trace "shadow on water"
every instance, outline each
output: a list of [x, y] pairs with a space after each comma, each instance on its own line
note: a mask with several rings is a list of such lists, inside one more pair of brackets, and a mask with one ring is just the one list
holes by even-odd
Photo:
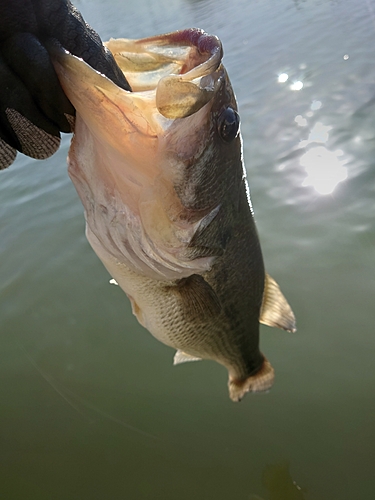
[[251, 495], [249, 500], [306, 500], [305, 492], [293, 479], [289, 470], [289, 464], [286, 462], [281, 462], [276, 464], [268, 465], [264, 468], [262, 476], [262, 483], [267, 491], [267, 495], [266, 498], [256, 495]]
[[[150, 438], [154, 441], [161, 441], [162, 438], [149, 433], [126, 422], [101, 409], [85, 398], [83, 398], [45, 370], [41, 366], [25, 347], [25, 346], [18, 342], [18, 348], [31, 365], [45, 381], [62, 399], [62, 400], [90, 424], [94, 424], [98, 417], [102, 419], [110, 421], [146, 438]], [[302, 489], [293, 479], [290, 472], [290, 464], [287, 461], [278, 463], [266, 465], [263, 470], [260, 481], [264, 489], [261, 495], [255, 494], [250, 494], [248, 500], [307, 500], [306, 494], [306, 490]], [[192, 446], [175, 439], [169, 437], [163, 445], [173, 454], [176, 448], [191, 451]], [[207, 461], [213, 459], [214, 455], [213, 451], [205, 450], [201, 450]]]

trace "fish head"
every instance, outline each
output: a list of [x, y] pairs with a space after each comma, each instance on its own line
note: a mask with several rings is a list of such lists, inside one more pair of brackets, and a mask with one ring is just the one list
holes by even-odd
[[222, 64], [223, 51], [220, 39], [199, 29], [188, 29], [164, 35], [139, 40], [117, 39], [105, 43], [132, 87], [131, 92], [121, 88], [80, 59], [66, 52], [55, 52], [53, 59], [56, 70], [64, 90], [76, 109], [75, 133], [69, 155], [69, 173], [82, 200], [89, 229], [100, 241], [107, 251], [133, 269], [150, 277], [167, 280], [180, 278], [210, 269], [214, 256], [192, 258], [188, 248], [197, 230], [214, 217], [218, 210], [223, 197], [233, 183], [233, 170], [231, 164], [241, 162], [241, 140], [239, 134], [239, 119], [235, 97], [227, 74]]

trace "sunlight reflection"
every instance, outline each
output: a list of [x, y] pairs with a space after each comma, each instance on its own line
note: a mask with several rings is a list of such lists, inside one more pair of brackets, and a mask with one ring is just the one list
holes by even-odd
[[318, 100], [314, 100], [311, 105], [310, 108], [313, 111], [319, 110], [322, 106], [322, 102]]
[[303, 82], [299, 81], [296, 81], [298, 82], [294, 82], [291, 86], [290, 84], [290, 89], [293, 90], [297, 91], [302, 89], [303, 87]]
[[295, 118], [295, 122], [301, 127], [306, 127], [308, 124], [307, 120], [301, 115], [297, 115]]
[[324, 123], [318, 122], [313, 126], [313, 127], [310, 132], [308, 139], [305, 141], [301, 141], [300, 146], [300, 147], [304, 147], [311, 143], [316, 142], [321, 143], [325, 143], [328, 141], [329, 135], [330, 130], [332, 130], [332, 126], [326, 126], [322, 124]]
[[301, 158], [300, 163], [305, 169], [308, 176], [306, 178], [302, 184], [302, 186], [313, 186], [318, 193], [324, 195], [332, 193], [338, 183], [346, 179], [347, 177], [347, 169], [343, 165], [343, 160], [339, 158], [344, 154], [341, 150], [333, 152], [329, 151], [325, 146], [319, 146], [309, 149]]
[[283, 73], [279, 75], [278, 80], [279, 83], [285, 83], [288, 79], [289, 78], [288, 74], [284, 73]]
[[[300, 165], [305, 169], [307, 176], [301, 186], [313, 186], [318, 193], [325, 195], [332, 193], [338, 183], [344, 181], [347, 177], [347, 169], [345, 166], [345, 161], [342, 157], [344, 153], [341, 149], [334, 152], [330, 151], [323, 145], [318, 145], [308, 149], [302, 156], [300, 160]], [[323, 144], [327, 142], [329, 138], [329, 133], [332, 128], [331, 126], [327, 126], [320, 122], [317, 122], [310, 131], [308, 139], [300, 142], [299, 147], [303, 149], [313, 143]], [[302, 116], [298, 115], [295, 119], [298, 125], [305, 126]]]

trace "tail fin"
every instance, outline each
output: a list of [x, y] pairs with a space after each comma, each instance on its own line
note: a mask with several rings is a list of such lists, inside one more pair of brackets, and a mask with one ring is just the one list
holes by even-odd
[[247, 392], [261, 392], [266, 391], [272, 387], [274, 379], [274, 370], [269, 361], [265, 358], [262, 366], [258, 372], [243, 380], [236, 380], [230, 378], [228, 383], [229, 391], [229, 396], [235, 403], [241, 400]]

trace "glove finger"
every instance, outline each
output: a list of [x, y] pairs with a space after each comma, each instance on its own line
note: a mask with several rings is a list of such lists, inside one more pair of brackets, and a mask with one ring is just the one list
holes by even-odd
[[4, 40], [18, 32], [31, 32], [36, 33], [38, 28], [37, 19], [34, 11], [33, 4], [34, 0], [0, 0], [0, 40]]
[[131, 88], [124, 75], [118, 66], [112, 54], [107, 48], [103, 46], [102, 42], [99, 36], [90, 26], [85, 23], [79, 13], [70, 16], [66, 30], [69, 36], [64, 33], [64, 37], [59, 40], [57, 32], [57, 37], [60, 43], [71, 53], [81, 58], [97, 71], [105, 75], [117, 85], [126, 90], [131, 91]]
[[28, 89], [33, 99], [44, 115], [51, 121], [56, 124], [61, 131], [69, 133], [71, 129], [68, 121], [65, 115], [74, 115], [74, 108], [63, 92], [47, 51], [35, 36], [29, 33], [18, 33], [9, 38], [1, 44], [1, 51], [4, 59], [10, 68], [20, 79]]
[[[5, 169], [13, 163], [16, 157], [17, 153], [16, 149], [12, 147], [4, 140], [0, 137], [0, 171], [1, 170]], [[1, 130], [0, 132], [0, 136], [1, 136]]]
[[51, 38], [57, 39], [61, 46], [76, 56], [81, 58], [96, 70], [104, 74], [120, 87], [126, 90], [131, 90], [130, 86], [122, 72], [115, 61], [111, 53], [104, 47], [98, 34], [85, 22], [80, 13], [69, 1], [57, 5], [52, 1], [46, 2], [42, 0], [33, 0], [34, 8], [38, 13], [38, 29], [39, 37], [43, 44], [47, 45], [46, 41]]
[[[12, 147], [29, 156], [34, 158], [43, 159], [49, 157], [58, 149], [60, 142], [60, 135], [58, 127], [47, 119], [40, 111], [34, 103], [27, 89], [18, 77], [11, 71], [0, 57], [0, 84], [1, 88], [0, 97], [0, 138]], [[0, 163], [5, 164], [9, 155], [9, 149], [1, 148], [2, 159]]]

